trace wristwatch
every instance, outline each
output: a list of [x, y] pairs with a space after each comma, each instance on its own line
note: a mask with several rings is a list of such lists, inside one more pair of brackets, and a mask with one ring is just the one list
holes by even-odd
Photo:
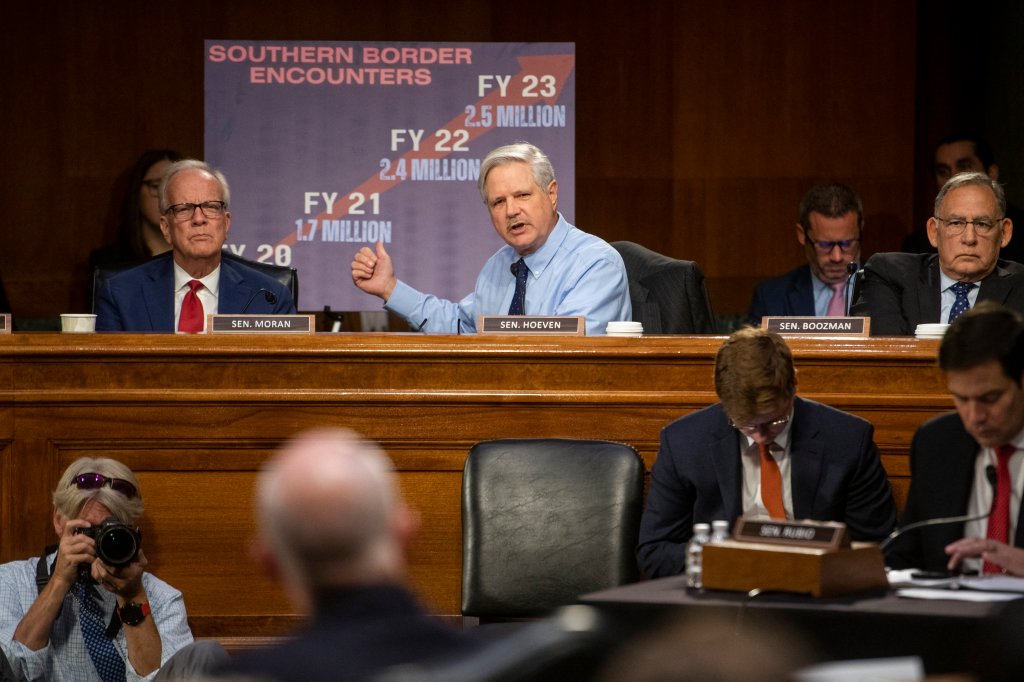
[[139, 603], [133, 602], [128, 602], [117, 609], [118, 615], [122, 623], [129, 626], [136, 626], [143, 622], [147, 616], [151, 613], [149, 602], [143, 602]]

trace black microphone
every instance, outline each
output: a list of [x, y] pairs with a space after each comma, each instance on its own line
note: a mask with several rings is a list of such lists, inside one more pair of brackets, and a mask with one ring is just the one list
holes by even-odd
[[846, 285], [845, 305], [846, 309], [846, 315], [849, 316], [853, 301], [856, 285], [864, 271], [856, 261], [852, 261], [847, 264], [846, 268], [848, 275]]
[[251, 295], [242, 310], [240, 314], [245, 314], [249, 308], [256, 296], [262, 292], [267, 303], [271, 305], [275, 305], [278, 299], [276, 294], [264, 288], [260, 288]]
[[[982, 520], [991, 515], [992, 505], [989, 510], [981, 514], [975, 515], [965, 515], [927, 519], [915, 522], [896, 529], [880, 543], [880, 550], [884, 553], [894, 540], [909, 531], [924, 527], [957, 523], [965, 523]], [[994, 465], [990, 464], [985, 469], [986, 478], [994, 490], [997, 480], [997, 473]], [[993, 506], [995, 501], [993, 498]]]

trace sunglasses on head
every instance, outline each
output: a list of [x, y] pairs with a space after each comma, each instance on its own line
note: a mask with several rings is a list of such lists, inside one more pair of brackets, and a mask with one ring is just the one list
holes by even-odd
[[72, 483], [80, 490], [95, 490], [99, 489], [105, 485], [129, 499], [133, 499], [137, 494], [136, 487], [130, 482], [124, 479], [110, 478], [98, 473], [91, 472], [81, 474], [73, 478]]

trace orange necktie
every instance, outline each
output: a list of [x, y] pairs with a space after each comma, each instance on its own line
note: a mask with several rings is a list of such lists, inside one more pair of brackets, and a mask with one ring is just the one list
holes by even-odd
[[179, 317], [178, 331], [194, 333], [202, 332], [204, 327], [204, 311], [202, 303], [197, 294], [198, 289], [204, 286], [199, 280], [191, 280], [188, 284], [191, 290], [186, 293], [183, 300]]
[[770, 443], [758, 443], [760, 458], [760, 477], [762, 502], [772, 519], [785, 520], [786, 514], [783, 499], [781, 475], [777, 462], [770, 452]]

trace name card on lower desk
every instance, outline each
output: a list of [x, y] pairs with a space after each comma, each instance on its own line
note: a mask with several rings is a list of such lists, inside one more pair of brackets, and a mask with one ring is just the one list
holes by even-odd
[[12, 317], [10, 313], [4, 313], [0, 315], [0, 334], [11, 333], [12, 329]]
[[877, 543], [850, 544], [847, 540], [846, 525], [836, 522], [794, 521], [777, 521], [741, 518], [737, 523], [734, 538], [706, 544], [703, 549], [703, 588], [750, 592], [754, 590], [809, 593], [815, 596], [831, 596], [864, 590], [883, 589], [888, 586], [882, 553]]
[[498, 334], [517, 335], [532, 334], [567, 335], [576, 335], [581, 336], [585, 334], [585, 318], [581, 316], [539, 316], [517, 315], [483, 315], [478, 317], [477, 329], [480, 334]]
[[764, 316], [762, 320], [761, 328], [785, 335], [810, 335], [833, 336], [837, 335], [868, 336], [870, 329], [870, 317], [807, 317], [785, 316]]
[[276, 315], [250, 314], [217, 314], [209, 316], [207, 328], [209, 333], [233, 333], [238, 334], [265, 333], [313, 334], [315, 330], [315, 316], [310, 314]]

